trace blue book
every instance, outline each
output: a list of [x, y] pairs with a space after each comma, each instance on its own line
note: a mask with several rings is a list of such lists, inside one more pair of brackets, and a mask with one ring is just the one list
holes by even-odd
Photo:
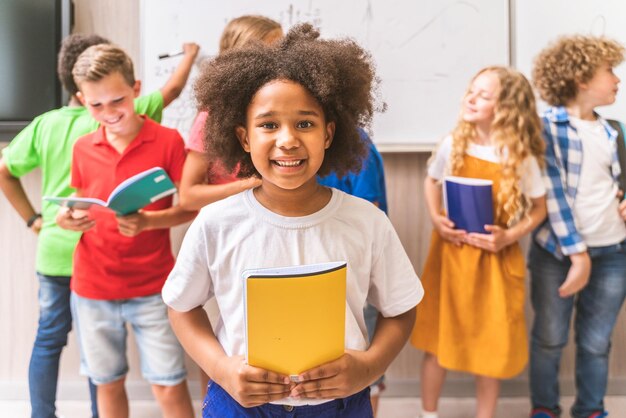
[[443, 183], [443, 190], [444, 206], [448, 217], [455, 225], [455, 229], [460, 229], [468, 232], [489, 233], [484, 228], [485, 224], [493, 225], [494, 219], [493, 212], [492, 181], [490, 180], [450, 176], [445, 176]]
[[158, 167], [157, 166], [137, 174], [127, 179], [118, 185], [111, 193], [106, 202], [102, 200], [94, 198], [69, 196], [70, 197], [55, 197], [45, 196], [43, 199], [57, 204], [78, 209], [88, 209], [91, 205], [96, 205], [108, 208], [114, 211], [119, 215], [127, 215], [136, 212], [149, 204], [175, 193], [177, 189], [163, 168]]

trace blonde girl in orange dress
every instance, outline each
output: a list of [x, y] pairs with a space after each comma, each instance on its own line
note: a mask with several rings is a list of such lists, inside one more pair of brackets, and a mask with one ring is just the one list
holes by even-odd
[[[444, 139], [430, 160], [425, 185], [425, 197], [434, 229], [422, 278], [426, 296], [417, 310], [417, 318], [411, 339], [412, 345], [425, 352], [421, 373], [422, 418], [437, 417], [437, 407], [447, 370], [467, 372], [476, 376], [477, 418], [492, 418], [495, 412], [501, 379], [509, 378], [521, 372], [528, 360], [527, 337], [524, 315], [525, 285], [525, 262], [518, 241], [536, 227], [546, 216], [545, 193], [540, 170], [544, 148], [532, 88], [522, 73], [506, 67], [489, 67], [481, 70], [472, 80], [463, 100], [459, 122], [451, 134]], [[494, 224], [485, 226], [489, 234], [471, 233], [457, 229], [442, 211], [442, 181], [444, 174], [493, 180]]]

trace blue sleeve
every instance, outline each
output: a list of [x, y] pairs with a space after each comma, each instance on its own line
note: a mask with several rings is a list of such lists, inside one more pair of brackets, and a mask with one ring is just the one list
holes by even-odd
[[387, 214], [387, 209], [386, 190], [384, 181], [384, 172], [382, 158], [371, 142], [370, 143], [368, 156], [363, 164], [362, 170], [357, 174], [351, 174], [352, 177], [353, 195], [367, 200], [371, 202], [376, 202], [381, 209]]
[[375, 147], [365, 131], [359, 129], [362, 140], [368, 145], [368, 154], [359, 173], [350, 173], [339, 179], [336, 174], [332, 173], [325, 177], [318, 179], [319, 183], [328, 187], [333, 187], [351, 195], [362, 198], [378, 205], [380, 209], [387, 213], [387, 202], [383, 163], [382, 157]]

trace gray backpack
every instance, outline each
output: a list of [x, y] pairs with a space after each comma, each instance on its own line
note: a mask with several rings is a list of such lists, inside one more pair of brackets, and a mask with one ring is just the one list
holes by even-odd
[[619, 188], [624, 192], [626, 192], [626, 144], [625, 129], [624, 125], [620, 121], [608, 119], [607, 121], [612, 128], [618, 132], [617, 143], [618, 156], [621, 170], [621, 173], [619, 179]]

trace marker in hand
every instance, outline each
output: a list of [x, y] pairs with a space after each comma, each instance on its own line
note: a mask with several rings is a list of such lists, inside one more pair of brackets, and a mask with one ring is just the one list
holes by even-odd
[[185, 52], [181, 50], [181, 51], [174, 52], [161, 54], [158, 55], [159, 60], [173, 57], [183, 55], [184, 53]]

